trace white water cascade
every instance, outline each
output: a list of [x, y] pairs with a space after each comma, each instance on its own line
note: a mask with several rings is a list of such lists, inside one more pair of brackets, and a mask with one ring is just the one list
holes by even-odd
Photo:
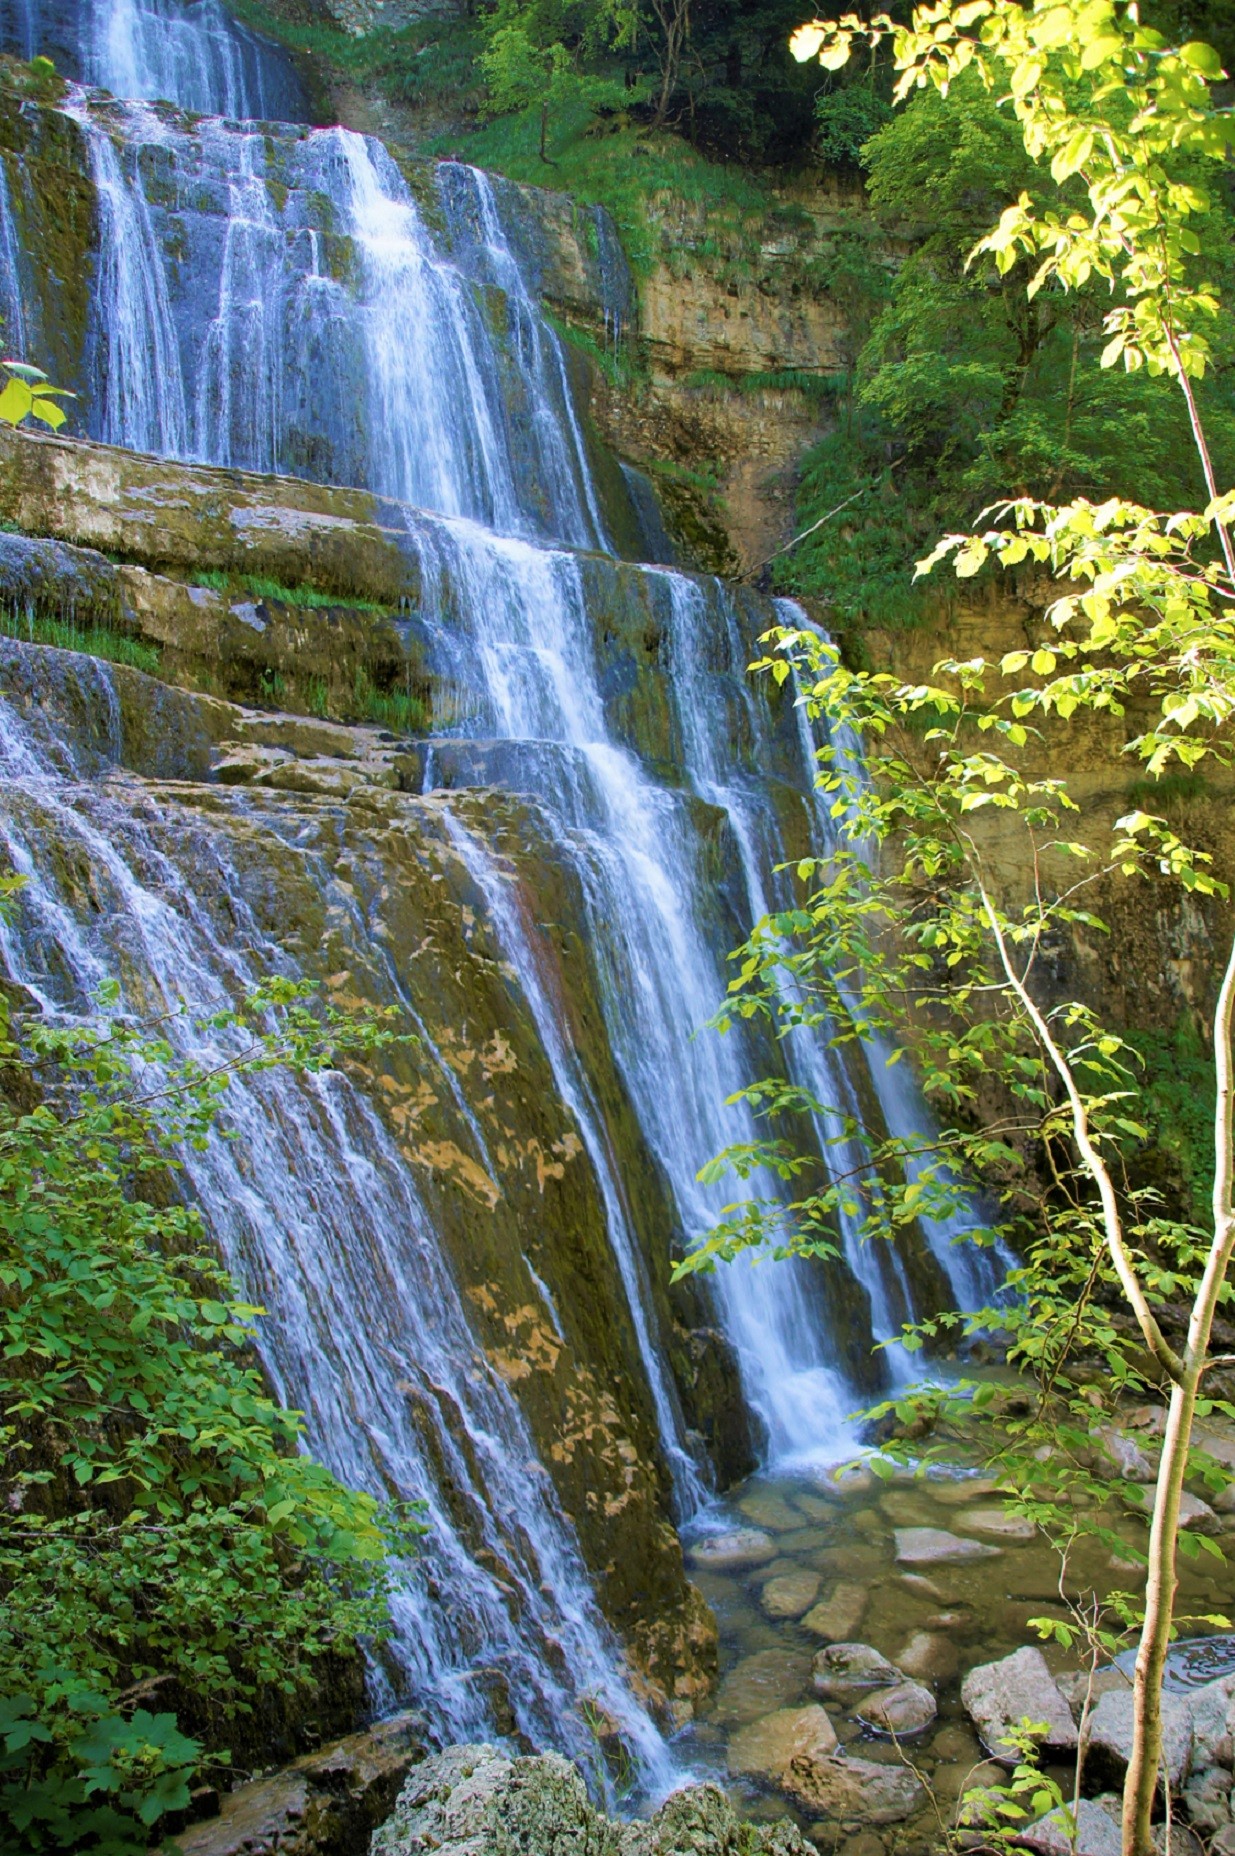
[[[470, 875], [593, 1174], [679, 1521], [706, 1502], [708, 1473], [684, 1419], [655, 1282], [715, 1221], [730, 1191], [700, 1185], [698, 1172], [723, 1146], [757, 1137], [753, 1114], [727, 1104], [769, 1059], [750, 1034], [705, 1029], [725, 993], [727, 952], [777, 900], [786, 835], [816, 830], [798, 723], [748, 686], [744, 665], [769, 609], [710, 578], [618, 561], [654, 548], [631, 486], [580, 416], [571, 356], [539, 304], [536, 256], [515, 233], [517, 193], [453, 161], [416, 185], [380, 142], [337, 128], [303, 132], [232, 121], [297, 93], [292, 75], [213, 0], [95, 0], [83, 11], [44, 0], [0, 0], [0, 41], [28, 53], [59, 33], [84, 81], [117, 84], [130, 101], [105, 107], [80, 87], [68, 99], [98, 203], [93, 291], [76, 381], [91, 436], [175, 458], [290, 475], [374, 492], [384, 530], [415, 556], [422, 593], [400, 622], [423, 651], [437, 693], [434, 734], [417, 745], [426, 791], [441, 792], [449, 838]], [[339, 1077], [306, 1086], [268, 1077], [247, 1085], [232, 1110], [240, 1142], [189, 1160], [189, 1177], [226, 1256], [270, 1314], [262, 1358], [281, 1393], [308, 1413], [310, 1443], [346, 1478], [424, 1498], [433, 1533], [400, 1599], [389, 1692], [414, 1695], [444, 1737], [491, 1731], [498, 1687], [519, 1735], [587, 1755], [586, 1699], [615, 1718], [651, 1789], [667, 1781], [665, 1748], [629, 1688], [512, 1388], [484, 1359], [412, 1172], [370, 1102]], [[52, 1011], [82, 1011], [98, 979], [119, 972], [135, 1006], [208, 1005], [287, 957], [205, 812], [163, 817], [114, 770], [118, 747], [77, 765], [12, 702], [2, 712], [6, 778], [0, 814], [10, 858], [30, 877], [31, 920], [3, 938], [6, 969]], [[911, 1281], [973, 1304], [991, 1292], [988, 1257], [962, 1268], [953, 1232], [925, 1231], [913, 1267], [840, 1221], [841, 1267], [737, 1262], [714, 1277], [715, 1307], [773, 1461], [833, 1459], [852, 1445], [845, 1416], [882, 1372], [869, 1353], [916, 1310]], [[578, 885], [607, 1046], [669, 1207], [657, 1257], [641, 1249], [625, 1167], [544, 973], [538, 923], [513, 902], [513, 878], [445, 789], [495, 785], [523, 794]], [[0, 197], [0, 291], [34, 349], [56, 320], [46, 270], [20, 245], [22, 172], [7, 165]], [[796, 1053], [799, 1078], [844, 1114], [856, 1086], [821, 1045]], [[37, 843], [46, 825], [94, 875], [98, 907], [86, 910], [64, 870], [41, 869]], [[271, 855], [310, 856], [297, 813], [262, 812]], [[323, 861], [319, 884], [357, 939], [366, 925]], [[826, 1116], [817, 1131], [822, 1156], [839, 1171], [857, 1160]], [[200, 108], [203, 88], [214, 119], [196, 122], [150, 105], [152, 95]], [[604, 322], [620, 330], [630, 290], [614, 286]], [[560, 1339], [554, 1284], [530, 1277]], [[898, 1130], [913, 1107], [884, 1090], [884, 1114]], [[601, 286], [616, 268], [611, 239], [599, 241]], [[229, 817], [258, 801], [228, 788]], [[115, 701], [101, 667], [95, 706]]]

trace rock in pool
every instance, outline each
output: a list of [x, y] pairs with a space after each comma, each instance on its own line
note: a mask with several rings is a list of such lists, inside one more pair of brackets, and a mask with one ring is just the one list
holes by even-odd
[[751, 1527], [735, 1529], [722, 1534], [706, 1536], [690, 1544], [686, 1556], [690, 1564], [709, 1570], [722, 1570], [762, 1564], [775, 1557], [777, 1549], [771, 1537], [763, 1530]]
[[819, 1760], [793, 1758], [781, 1782], [784, 1790], [805, 1810], [825, 1818], [859, 1822], [864, 1825], [898, 1822], [911, 1815], [927, 1803], [926, 1791], [917, 1776], [904, 1766], [880, 1764], [839, 1755]]
[[868, 1597], [866, 1588], [855, 1583], [842, 1581], [835, 1585], [829, 1597], [809, 1610], [801, 1621], [804, 1628], [831, 1642], [852, 1641], [853, 1634], [861, 1623], [867, 1607]]
[[947, 1530], [933, 1527], [906, 1527], [894, 1529], [897, 1562], [906, 1565], [926, 1565], [950, 1563], [994, 1556], [1000, 1549], [971, 1539], [965, 1539]]
[[903, 1680], [902, 1672], [871, 1646], [853, 1642], [833, 1643], [817, 1653], [813, 1666], [813, 1685], [818, 1694], [842, 1700], [853, 1698], [873, 1689], [895, 1686]]
[[[1107, 1691], [1100, 1696], [1090, 1718], [1087, 1739], [1087, 1770], [1096, 1779], [1110, 1779], [1115, 1786], [1121, 1785], [1131, 1752], [1133, 1712], [1133, 1693], [1126, 1689]], [[1170, 1784], [1174, 1790], [1181, 1785], [1189, 1767], [1192, 1749], [1192, 1719], [1188, 1701], [1180, 1696], [1164, 1692], [1161, 1699], [1163, 1739], [1162, 1757]]]
[[937, 1711], [934, 1697], [928, 1687], [913, 1681], [905, 1681], [865, 1697], [856, 1711], [858, 1719], [878, 1732], [900, 1737], [921, 1734], [933, 1723]]
[[770, 1617], [793, 1619], [808, 1611], [817, 1597], [820, 1585], [820, 1576], [806, 1568], [798, 1568], [791, 1572], [780, 1574], [768, 1580], [761, 1595], [761, 1606]]
[[785, 1771], [793, 1758], [820, 1759], [836, 1753], [839, 1743], [833, 1726], [825, 1710], [816, 1703], [802, 1707], [777, 1710], [740, 1728], [730, 1739], [727, 1750], [727, 1763], [730, 1773], [777, 1781]]
[[1068, 1704], [1051, 1675], [1041, 1650], [1027, 1646], [996, 1662], [977, 1666], [968, 1673], [962, 1685], [962, 1702], [987, 1749], [1003, 1764], [1015, 1766], [1019, 1756], [1005, 1736], [1025, 1719], [1047, 1725], [1048, 1731], [1042, 1744], [1051, 1751], [1067, 1751], [1077, 1746], [1077, 1731]]

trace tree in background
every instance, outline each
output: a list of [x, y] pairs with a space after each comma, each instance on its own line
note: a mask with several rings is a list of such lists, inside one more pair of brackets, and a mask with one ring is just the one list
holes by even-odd
[[[1197, 509], [1164, 513], [1121, 497], [1017, 495], [986, 513], [986, 527], [945, 537], [919, 571], [947, 560], [969, 580], [993, 564], [1034, 571], [1050, 585], [1038, 646], [989, 661], [944, 662], [926, 687], [846, 667], [825, 637], [805, 629], [779, 633], [768, 667], [784, 683], [796, 670], [809, 711], [827, 728], [821, 775], [837, 836], [834, 855], [802, 863], [803, 905], [756, 926], [723, 1017], [766, 1017], [781, 1035], [883, 1043], [916, 1063], [945, 1129], [900, 1140], [873, 1132], [870, 1172], [835, 1182], [818, 1175], [789, 1134], [793, 1116], [838, 1111], [789, 1083], [763, 1082], [745, 1093], [770, 1124], [768, 1138], [721, 1159], [747, 1180], [779, 1176], [782, 1196], [739, 1203], [692, 1262], [694, 1268], [773, 1238], [787, 1251], [829, 1252], [834, 1214], [865, 1215], [872, 1237], [969, 1200], [965, 1178], [986, 1189], [1026, 1245], [1010, 1302], [963, 1319], [968, 1331], [999, 1328], [1040, 1385], [1033, 1413], [1020, 1423], [1003, 1414], [991, 1451], [1006, 1485], [1066, 1541], [1082, 1525], [1110, 1528], [1110, 1470], [1092, 1471], [1096, 1416], [1125, 1393], [1161, 1389], [1168, 1405], [1147, 1547], [1145, 1595], [1115, 1601], [1139, 1636], [1123, 1834], [1126, 1856], [1149, 1856], [1162, 1749], [1161, 1689], [1174, 1612], [1183, 1482], [1203, 1464], [1190, 1447], [1195, 1416], [1206, 1410], [1211, 1334], [1235, 1247], [1235, 944], [1212, 1007], [1212, 1201], [1204, 1224], [1177, 1217], [1127, 1164], [1142, 1141], [1134, 1051], [1080, 999], [1059, 998], [1047, 950], [1074, 927], [1099, 928], [1090, 896], [1127, 878], [1167, 883], [1184, 895], [1229, 898], [1229, 883], [1158, 811], [1083, 820], [1054, 768], [1078, 719], [1117, 722], [1117, 740], [1147, 783], [1230, 766], [1235, 705], [1235, 494], [1221, 491], [1201, 395], [1207, 372], [1226, 339], [1205, 227], [1215, 210], [1214, 179], [1232, 138], [1230, 111], [1213, 97], [1221, 60], [1204, 42], [1171, 43], [1110, 0], [939, 0], [900, 28], [888, 19], [817, 22], [796, 34], [796, 54], [840, 69], [857, 43], [891, 42], [901, 99], [923, 92], [918, 119], [933, 131], [959, 92], [961, 133], [973, 135], [984, 98], [998, 99], [1014, 130], [983, 128], [986, 185], [1004, 173], [1014, 194], [970, 261], [994, 260], [990, 313], [1028, 351], [1054, 327], [1097, 315], [1076, 297], [1096, 284], [1105, 292], [1101, 359], [1178, 403], [1196, 455]], [[1026, 899], [1001, 899], [982, 816], [1025, 832]], [[935, 1411], [980, 1408], [992, 1387], [923, 1393]], [[1007, 1111], [996, 1123], [980, 1113], [980, 1091], [991, 1074], [1001, 1081]], [[895, 359], [905, 403], [930, 408], [919, 371]], [[1023, 1168], [1033, 1142], [1054, 1180], [1045, 1201]], [[969, 268], [941, 269], [924, 288], [963, 291]], [[1164, 1309], [1183, 1295], [1189, 1308], [1183, 1331], [1171, 1330]], [[1020, 277], [1028, 306], [1013, 305], [997, 280]], [[852, 750], [857, 731], [870, 748], [864, 767]]]

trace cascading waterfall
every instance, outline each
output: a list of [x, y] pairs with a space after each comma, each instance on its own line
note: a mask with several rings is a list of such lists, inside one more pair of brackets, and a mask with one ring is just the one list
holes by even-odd
[[218, 0], [0, 0], [0, 48], [27, 59], [46, 54], [68, 75], [128, 99], [167, 100], [184, 109], [244, 120], [301, 121], [307, 116], [304, 91], [287, 60], [255, 34], [240, 26]]
[[[443, 163], [424, 198], [380, 143], [338, 128], [297, 134], [221, 120], [190, 123], [138, 100], [106, 107], [79, 89], [66, 106], [83, 133], [99, 207], [93, 302], [81, 382], [90, 433], [130, 447], [371, 489], [419, 562], [423, 595], [408, 620], [455, 709], [421, 748], [426, 787], [503, 782], [531, 795], [580, 888], [609, 1049], [673, 1208], [663, 1242], [687, 1246], [713, 1225], [726, 1195], [697, 1176], [721, 1147], [757, 1136], [750, 1111], [725, 1105], [761, 1069], [761, 1053], [740, 1027], [723, 1039], [703, 1030], [724, 994], [726, 951], [777, 898], [783, 823], [768, 782], [795, 780], [791, 803], [809, 834], [806, 741], [793, 736], [790, 774], [769, 713], [744, 681], [750, 615], [721, 583], [664, 569], [617, 569], [615, 536], [638, 500], [613, 467], [605, 481], [574, 402], [568, 357], [531, 284], [498, 186], [460, 163]], [[665, 1775], [663, 1747], [622, 1680], [568, 1521], [554, 1502], [511, 1389], [486, 1365], [406, 1164], [369, 1103], [339, 1077], [304, 1085], [267, 1078], [247, 1084], [232, 1109], [241, 1141], [188, 1162], [212, 1229], [250, 1290], [274, 1309], [263, 1356], [282, 1394], [308, 1411], [311, 1443], [344, 1477], [425, 1497], [434, 1529], [425, 1564], [400, 1597], [394, 1683], [416, 1692], [445, 1736], [483, 1732], [491, 1714], [473, 1669], [497, 1672], [520, 1732], [535, 1742], [589, 1750], [577, 1703], [590, 1694], [616, 1719], [653, 1786]], [[242, 905], [224, 937], [179, 860], [200, 859], [211, 895], [239, 896], [225, 839], [199, 823], [186, 846], [120, 783], [71, 767], [9, 707], [4, 823], [14, 864], [31, 874], [32, 929], [5, 932], [8, 969], [53, 1011], [82, 1010], [94, 981], [118, 969], [136, 998], [210, 1005], [285, 956]], [[858, 1336], [888, 1339], [914, 1308], [904, 1260], [868, 1246], [842, 1218], [846, 1307], [830, 1308], [820, 1272], [802, 1265], [731, 1265], [714, 1279], [719, 1312], [774, 1459], [843, 1452]], [[475, 884], [593, 1170], [680, 1519], [704, 1501], [617, 1152], [544, 974], [535, 925], [515, 906], [504, 871], [451, 801], [451, 837]], [[187, 64], [220, 118], [260, 111], [285, 73], [210, 0], [95, 0], [74, 26], [80, 75], [193, 104]], [[617, 696], [598, 633], [623, 613], [665, 641], [665, 740], [648, 747]], [[39, 819], [52, 819], [107, 893], [96, 924], [35, 857]], [[982, 1267], [966, 1277], [948, 1233], [926, 1230], [940, 1298], [981, 1299]], [[0, 0], [0, 39], [29, 53], [57, 9]], [[818, 1047], [796, 1053], [802, 1081], [841, 1106], [855, 1099], [850, 1081]], [[18, 224], [8, 187], [0, 195], [0, 291], [20, 301]], [[825, 1118], [817, 1137], [837, 1171], [857, 1161]], [[130, 65], [108, 64], [119, 19], [131, 23]], [[553, 1328], [562, 1329], [551, 1287], [528, 1268]], [[898, 1131], [911, 1109], [884, 1087], [884, 1114]], [[627, 299], [609, 280], [604, 299], [620, 323]]]

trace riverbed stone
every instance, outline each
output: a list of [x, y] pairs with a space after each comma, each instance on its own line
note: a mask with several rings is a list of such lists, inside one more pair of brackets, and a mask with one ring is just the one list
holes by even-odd
[[894, 1529], [895, 1557], [900, 1564], [913, 1566], [952, 1563], [994, 1556], [1000, 1549], [971, 1539], [965, 1539], [945, 1529], [923, 1526]]
[[762, 1564], [773, 1559], [777, 1551], [776, 1544], [767, 1532], [757, 1527], [735, 1529], [719, 1534], [706, 1536], [690, 1544], [686, 1556], [689, 1563], [705, 1570], [735, 1569]]
[[829, 1819], [875, 1825], [902, 1821], [924, 1806], [928, 1797], [917, 1775], [904, 1766], [881, 1764], [839, 1754], [825, 1759], [794, 1758], [790, 1763], [781, 1782], [782, 1788], [804, 1810]]
[[945, 1635], [931, 1631], [916, 1631], [896, 1654], [894, 1661], [905, 1675], [922, 1682], [939, 1683], [950, 1681], [956, 1674], [959, 1664], [959, 1653]]
[[741, 1727], [729, 1740], [726, 1757], [729, 1771], [736, 1775], [745, 1775], [777, 1781], [794, 1757], [817, 1759], [836, 1753], [839, 1743], [834, 1727], [824, 1708], [816, 1703], [802, 1707], [777, 1710]]
[[1009, 1766], [1016, 1765], [1019, 1756], [1005, 1735], [1025, 1719], [1046, 1724], [1048, 1730], [1042, 1743], [1049, 1751], [1065, 1751], [1077, 1747], [1077, 1731], [1068, 1704], [1055, 1682], [1040, 1649], [1027, 1646], [1002, 1659], [973, 1668], [962, 1683], [962, 1701], [983, 1742], [994, 1757]]
[[[1231, 1822], [1230, 1796], [1232, 1774], [1226, 1767], [1208, 1766], [1191, 1772], [1180, 1797], [1189, 1822], [1204, 1834], [1211, 1835]], [[1194, 1743], [1194, 1768], [1196, 1763], [1196, 1752]]]
[[1005, 1508], [994, 1506], [981, 1506], [966, 1511], [958, 1519], [958, 1524], [971, 1532], [998, 1540], [1027, 1541], [1034, 1538], [1036, 1531], [1034, 1524], [1027, 1517], [1010, 1513]]
[[813, 1686], [818, 1694], [840, 1700], [853, 1699], [871, 1690], [894, 1686], [902, 1680], [902, 1672], [870, 1645], [856, 1642], [840, 1642], [829, 1645], [815, 1655], [812, 1672]]
[[777, 1648], [757, 1651], [741, 1659], [724, 1677], [717, 1693], [715, 1717], [721, 1723], [751, 1721], [799, 1700], [810, 1686], [810, 1664], [808, 1656]]
[[1089, 1800], [1081, 1800], [1076, 1814], [1074, 1843], [1070, 1815], [1058, 1808], [1024, 1829], [1016, 1836], [1018, 1845], [1041, 1856], [1082, 1856], [1121, 1856], [1122, 1839], [1119, 1825], [1097, 1804]]
[[863, 1698], [856, 1711], [860, 1720], [877, 1731], [897, 1736], [912, 1736], [925, 1732], [935, 1719], [937, 1710], [934, 1697], [928, 1688], [916, 1681], [904, 1681]]
[[756, 1528], [775, 1533], [791, 1532], [802, 1527], [804, 1515], [784, 1497], [773, 1491], [754, 1491], [740, 1500], [738, 1506], [743, 1516]]
[[774, 1618], [797, 1619], [810, 1609], [818, 1595], [821, 1581], [818, 1574], [806, 1568], [798, 1568], [791, 1572], [781, 1574], [771, 1579], [764, 1586], [760, 1601], [765, 1613]]
[[[1114, 1786], [1121, 1784], [1130, 1756], [1133, 1733], [1133, 1695], [1130, 1689], [1107, 1692], [1100, 1697], [1090, 1718], [1087, 1739], [1087, 1769], [1096, 1780], [1109, 1779]], [[1163, 1761], [1168, 1779], [1173, 1789], [1180, 1788], [1188, 1771], [1192, 1750], [1192, 1725], [1189, 1704], [1183, 1697], [1164, 1692], [1161, 1699], [1163, 1736]]]
[[866, 1588], [854, 1582], [840, 1581], [835, 1585], [827, 1598], [809, 1610], [801, 1619], [802, 1627], [831, 1642], [851, 1641], [853, 1633], [861, 1623], [867, 1607], [868, 1593]]

